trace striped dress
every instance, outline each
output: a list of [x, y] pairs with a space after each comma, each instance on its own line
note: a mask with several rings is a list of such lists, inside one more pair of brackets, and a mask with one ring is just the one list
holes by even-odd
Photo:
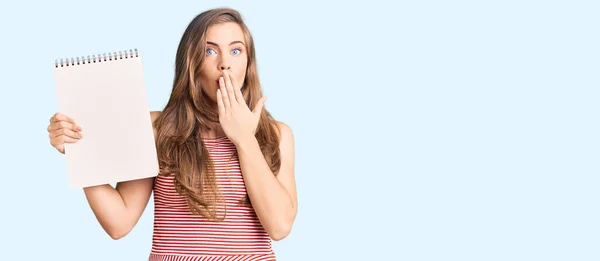
[[277, 260], [271, 246], [271, 240], [251, 207], [238, 206], [238, 202], [245, 196], [246, 192], [238, 157], [231, 157], [236, 150], [235, 146], [226, 136], [214, 139], [204, 139], [205, 144], [214, 163], [218, 186], [227, 204], [226, 217], [224, 221], [219, 222], [209, 221], [202, 217], [192, 214], [184, 197], [176, 193], [173, 182], [175, 177], [158, 176], [155, 181], [154, 190], [154, 227], [152, 245], [149, 261], [253, 261], [257, 260], [266, 261], [272, 261]]

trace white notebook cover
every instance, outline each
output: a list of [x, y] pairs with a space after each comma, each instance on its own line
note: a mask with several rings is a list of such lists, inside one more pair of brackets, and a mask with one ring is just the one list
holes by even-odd
[[56, 61], [53, 66], [58, 103], [58, 111], [72, 118], [82, 129], [83, 138], [73, 144], [65, 143], [65, 151], [70, 188], [78, 188], [158, 176], [159, 169], [152, 125], [144, 81], [142, 61], [141, 56], [136, 49], [122, 52], [94, 56], [71, 58], [66, 61]]

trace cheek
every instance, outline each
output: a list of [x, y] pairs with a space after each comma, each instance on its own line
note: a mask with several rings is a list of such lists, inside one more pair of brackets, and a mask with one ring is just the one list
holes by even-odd
[[241, 73], [243, 74], [238, 75], [236, 79], [237, 79], [237, 82], [241, 85], [245, 84], [244, 83], [245, 77], [245, 73]]
[[243, 86], [245, 78], [246, 78], [246, 68], [242, 69], [236, 76], [236, 79], [240, 86], [241, 89], [241, 86]]
[[201, 84], [201, 88], [203, 92], [211, 98], [215, 98], [216, 96], [216, 92], [219, 87], [217, 83], [209, 77], [202, 77]]
[[216, 98], [216, 89], [213, 88], [215, 87], [207, 86], [203, 86], [202, 88], [202, 92], [203, 92], [205, 96], [209, 96], [207, 98], [211, 100], [215, 100]]

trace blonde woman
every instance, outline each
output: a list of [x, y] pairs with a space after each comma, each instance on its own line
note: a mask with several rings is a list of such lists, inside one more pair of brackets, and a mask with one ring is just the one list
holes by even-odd
[[[262, 93], [258, 75], [253, 39], [240, 14], [230, 8], [219, 8], [202, 12], [191, 21], [184, 33], [177, 50], [174, 81], [171, 95], [163, 111], [150, 111], [161, 171], [157, 177], [117, 183], [115, 189], [109, 184], [84, 188], [88, 202], [101, 226], [115, 240], [129, 233], [141, 216], [153, 191], [155, 200], [153, 240], [149, 260], [276, 260], [275, 254], [271, 246], [271, 240], [281, 240], [290, 234], [297, 211], [297, 201], [294, 171], [294, 138], [289, 126], [274, 119], [264, 107], [265, 98]], [[74, 143], [83, 138], [84, 129], [66, 115], [57, 112], [51, 119], [48, 128], [51, 145], [64, 154], [64, 143]]]

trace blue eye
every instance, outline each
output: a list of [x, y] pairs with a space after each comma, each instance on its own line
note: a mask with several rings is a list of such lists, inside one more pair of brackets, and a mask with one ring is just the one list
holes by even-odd
[[[209, 55], [214, 54], [215, 51], [212, 49], [207, 49], [206, 51], [206, 55], [207, 54]], [[211, 53], [212, 50], [213, 53]]]
[[235, 49], [231, 52], [233, 52], [237, 51], [238, 52], [233, 54], [236, 55], [237, 55], [241, 53], [241, 50], [239, 49]]

